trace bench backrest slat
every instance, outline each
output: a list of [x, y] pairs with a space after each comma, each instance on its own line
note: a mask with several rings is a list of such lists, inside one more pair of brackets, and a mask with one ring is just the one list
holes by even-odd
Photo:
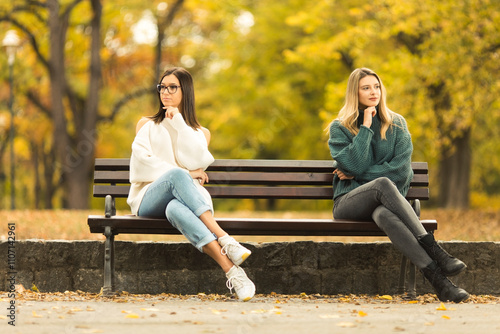
[[[213, 198], [264, 198], [268, 199], [272, 198], [279, 199], [332, 199], [333, 195], [333, 189], [326, 187], [246, 187], [244, 186], [232, 187], [205, 186]], [[94, 197], [103, 197], [110, 195], [119, 198], [127, 198], [130, 186], [120, 185], [116, 186], [110, 185], [94, 185]], [[419, 199], [425, 200], [429, 198], [429, 192], [428, 188], [410, 188], [406, 197], [408, 200]]]
[[[331, 160], [267, 160], [221, 159], [214, 162], [207, 170], [210, 182], [205, 185], [213, 198], [243, 198], [308, 199], [332, 199], [333, 193], [332, 186], [333, 172], [333, 164]], [[127, 197], [130, 188], [129, 177], [129, 159], [96, 159], [94, 179], [94, 197], [103, 197], [110, 194], [114, 197]], [[407, 198], [424, 200], [429, 198], [429, 180], [427, 162], [413, 162], [414, 177]]]
[[[327, 172], [332, 171], [333, 160], [263, 160], [241, 159], [218, 159], [213, 162], [206, 171], [247, 171], [251, 172], [260, 171], [285, 172]], [[119, 158], [109, 159], [97, 158], [95, 161], [95, 170], [129, 170], [130, 159], [126, 158]], [[427, 162], [411, 162], [415, 174], [428, 174], [428, 166]]]
[[[250, 174], [247, 172], [207, 172], [211, 184], [221, 185], [225, 184], [244, 185], [264, 185], [268, 184], [281, 185], [331, 185], [333, 177], [332, 173], [267, 173], [257, 172]], [[95, 172], [94, 177], [94, 183], [99, 184], [129, 184], [129, 171], [108, 171], [100, 170]], [[413, 186], [424, 187], [428, 186], [429, 181], [428, 174], [415, 174], [411, 184]]]

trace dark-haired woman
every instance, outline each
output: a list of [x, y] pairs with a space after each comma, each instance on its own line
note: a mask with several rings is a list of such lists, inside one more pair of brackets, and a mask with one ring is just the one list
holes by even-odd
[[239, 300], [249, 301], [255, 294], [255, 286], [239, 265], [252, 253], [227, 234], [218, 224], [214, 218], [212, 200], [207, 190], [202, 185], [210, 180], [204, 170], [215, 160], [208, 149], [210, 138], [210, 131], [199, 124], [196, 116], [193, 80], [189, 72], [183, 68], [175, 67], [166, 71], [162, 76], [157, 87], [160, 104], [159, 110], [155, 115], [142, 118], [137, 125], [130, 163], [130, 177], [131, 187], [127, 201], [133, 214], [140, 216], [161, 217], [165, 218], [185, 236], [197, 249], [213, 258], [221, 267], [226, 274], [227, 286], [230, 290], [234, 288]]

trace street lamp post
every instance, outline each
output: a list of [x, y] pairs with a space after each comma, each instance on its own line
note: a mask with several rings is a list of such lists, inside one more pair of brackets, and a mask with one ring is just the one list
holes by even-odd
[[8, 56], [9, 78], [10, 92], [9, 102], [10, 118], [10, 129], [9, 133], [10, 149], [10, 182], [11, 194], [10, 192], [11, 200], [11, 210], [15, 210], [15, 175], [14, 152], [14, 138], [15, 134], [14, 129], [14, 96], [13, 89], [14, 91], [13, 74], [13, 66], [14, 64], [16, 51], [20, 41], [15, 30], [8, 30], [2, 42], [2, 46], [6, 47], [6, 51]]

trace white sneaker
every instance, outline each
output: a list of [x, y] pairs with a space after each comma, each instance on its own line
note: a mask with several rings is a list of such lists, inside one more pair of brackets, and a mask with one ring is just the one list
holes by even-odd
[[228, 278], [226, 285], [230, 290], [231, 294], [234, 287], [237, 297], [242, 301], [247, 301], [251, 299], [255, 294], [255, 286], [253, 282], [249, 279], [243, 269], [235, 264], [226, 274], [227, 279]]
[[228, 257], [234, 264], [238, 266], [242, 263], [251, 255], [251, 251], [243, 246], [239, 243], [232, 237], [228, 235], [219, 238], [218, 241], [221, 247], [222, 247], [221, 252], [222, 255], [227, 255]]

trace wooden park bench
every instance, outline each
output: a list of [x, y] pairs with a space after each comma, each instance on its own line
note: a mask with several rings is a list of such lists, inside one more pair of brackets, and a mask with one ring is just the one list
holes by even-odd
[[[332, 183], [334, 166], [332, 160], [247, 160], [230, 159], [215, 161], [207, 170], [210, 182], [205, 185], [213, 198], [242, 199], [248, 198], [255, 199], [332, 200], [333, 194]], [[180, 232], [163, 219], [125, 215], [116, 216], [115, 198], [127, 198], [129, 190], [129, 159], [96, 159], [95, 166], [93, 196], [105, 198], [105, 215], [89, 215], [88, 222], [91, 233], [102, 233], [106, 236], [105, 245], [104, 280], [103, 295], [110, 295], [114, 293], [114, 237], [119, 234], [178, 234]], [[221, 227], [231, 235], [330, 236], [385, 236], [374, 222], [330, 219], [301, 219], [250, 218], [246, 217], [232, 218], [215, 217]], [[426, 162], [412, 162], [414, 176], [407, 198], [420, 218], [420, 200], [429, 200], [429, 187], [428, 167]], [[408, 261], [403, 256], [399, 281], [399, 293], [404, 293]], [[409, 265], [408, 295], [415, 298], [415, 266]], [[433, 220], [421, 220], [426, 231], [433, 231], [437, 229], [437, 222]]]

